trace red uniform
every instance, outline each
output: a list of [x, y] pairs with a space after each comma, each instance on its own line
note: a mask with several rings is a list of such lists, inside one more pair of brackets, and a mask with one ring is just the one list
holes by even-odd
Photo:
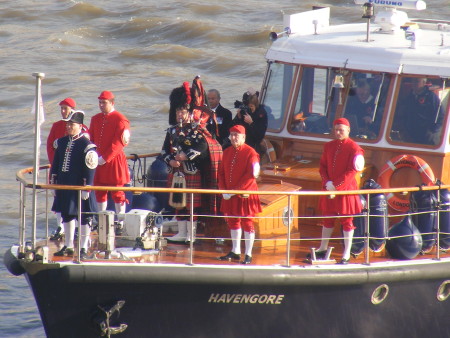
[[[364, 154], [363, 149], [350, 138], [342, 140], [334, 140], [325, 144], [323, 153], [320, 162], [320, 174], [322, 178], [322, 184], [324, 188], [328, 180], [332, 182], [337, 191], [350, 190], [358, 190], [355, 174], [363, 168], [358, 168], [358, 157]], [[322, 211], [324, 215], [352, 215], [360, 213], [362, 208], [361, 202], [358, 195], [336, 195], [332, 200], [327, 196], [322, 196], [319, 201], [319, 207]], [[345, 231], [353, 230], [352, 218], [341, 219], [343, 225], [348, 227]], [[326, 219], [325, 227], [333, 227], [333, 219]]]
[[[249, 190], [254, 191], [258, 190], [256, 180], [254, 176], [254, 165], [259, 165], [259, 156], [255, 150], [246, 143], [236, 149], [232, 146], [225, 149], [221, 165], [219, 167], [219, 189], [224, 190]], [[259, 195], [249, 195], [248, 199], [241, 196], [235, 195], [228, 200], [222, 199], [221, 210], [226, 216], [248, 216], [252, 217], [257, 213], [262, 212]], [[233, 222], [237, 219], [228, 218], [227, 221], [230, 228], [233, 229], [233, 225], [229, 222]], [[253, 221], [247, 218], [241, 220], [244, 222]], [[254, 231], [245, 230], [249, 232]]]
[[[92, 117], [89, 130], [92, 142], [97, 145], [97, 153], [107, 162], [97, 167], [94, 179], [94, 185], [107, 186], [122, 186], [130, 181], [130, 177], [126, 157], [123, 149], [129, 143], [129, 121], [120, 113], [115, 110], [107, 114], [99, 113]], [[123, 203], [125, 200], [125, 194], [122, 192], [112, 194], [115, 203]], [[96, 191], [97, 201], [102, 202], [106, 201], [106, 192]]]
[[[53, 161], [55, 153], [55, 141], [58, 139], [67, 135], [66, 126], [66, 121], [60, 120], [52, 124], [52, 126], [50, 132], [47, 139], [47, 153], [49, 161], [49, 163], [53, 163]], [[88, 128], [84, 124], [82, 130], [84, 133], [88, 133]]]

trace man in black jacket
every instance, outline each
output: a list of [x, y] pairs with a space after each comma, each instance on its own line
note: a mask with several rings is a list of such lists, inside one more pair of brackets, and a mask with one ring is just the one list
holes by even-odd
[[210, 89], [207, 94], [208, 101], [211, 110], [213, 110], [216, 114], [216, 118], [218, 126], [219, 134], [217, 137], [217, 141], [223, 146], [227, 143], [229, 134], [229, 130], [231, 126], [232, 119], [232, 115], [231, 111], [223, 107], [220, 103], [220, 99], [221, 99], [219, 91], [215, 89]]

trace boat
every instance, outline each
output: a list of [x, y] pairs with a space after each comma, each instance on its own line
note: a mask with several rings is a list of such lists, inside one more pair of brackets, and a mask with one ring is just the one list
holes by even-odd
[[[52, 256], [62, 243], [49, 240], [49, 190], [62, 188], [81, 191], [86, 188], [51, 185], [44, 182], [49, 165], [38, 165], [18, 171], [16, 177], [20, 186], [20, 203], [18, 211], [18, 242], [6, 251], [3, 262], [14, 276], [24, 275], [31, 287], [47, 337], [274, 337], [376, 337], [449, 337], [450, 287], [449, 219], [450, 159], [449, 95], [450, 89], [450, 20], [410, 19], [402, 9], [426, 9], [425, 1], [355, 0], [364, 9], [360, 23], [330, 25], [330, 7], [316, 7], [308, 12], [284, 15], [283, 31], [270, 33], [272, 43], [266, 54], [267, 66], [260, 97], [270, 116], [265, 141], [267, 156], [263, 156], [259, 192], [264, 210], [256, 217], [256, 240], [253, 262], [249, 265], [218, 261], [217, 257], [229, 251], [229, 235], [221, 215], [203, 215], [195, 240], [186, 245], [167, 243], [166, 238], [176, 230], [169, 214], [160, 208], [170, 192], [185, 193], [188, 199], [194, 194], [250, 193], [246, 191], [166, 188], [157, 154], [130, 155], [129, 162], [147, 174], [146, 178], [134, 176], [137, 183], [121, 189], [132, 196], [136, 204], [125, 216], [125, 236], [116, 236], [111, 229], [115, 217], [107, 212], [98, 216], [98, 235], [91, 238], [90, 259], [80, 260], [78, 251], [73, 258]], [[353, 127], [351, 136], [365, 151], [366, 168], [357, 176], [361, 190], [330, 193], [322, 190], [318, 164], [324, 144], [332, 139], [329, 126], [336, 117], [347, 117]], [[317, 209], [319, 195], [358, 194], [365, 203], [363, 213], [354, 216], [358, 225], [349, 265], [334, 264], [340, 255], [342, 237], [336, 230], [332, 240], [334, 248], [325, 260], [305, 259], [319, 244], [321, 216]], [[417, 79], [423, 79], [427, 89], [439, 99], [433, 123], [439, 127], [430, 132], [424, 123], [401, 115], [401, 104]], [[369, 123], [363, 123], [346, 108], [357, 93], [359, 82], [370, 85], [374, 106]], [[420, 131], [408, 136], [404, 129], [407, 124]], [[37, 93], [44, 74], [36, 73]], [[153, 208], [137, 203], [151, 199]]]

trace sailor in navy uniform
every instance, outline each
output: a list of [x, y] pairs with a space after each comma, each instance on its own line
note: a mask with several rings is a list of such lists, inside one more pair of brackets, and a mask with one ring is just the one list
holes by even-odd
[[[50, 176], [53, 184], [66, 185], [76, 185], [81, 186], [92, 185], [96, 167], [98, 164], [98, 156], [96, 151], [96, 147], [82, 131], [84, 112], [80, 111], [75, 111], [70, 114], [68, 118], [64, 119], [67, 123], [66, 127], [68, 135], [58, 139], [55, 151], [55, 155], [50, 172]], [[56, 190], [52, 210], [61, 213], [65, 232], [65, 244], [61, 250], [55, 253], [55, 256], [72, 256], [74, 251], [74, 244], [75, 222], [78, 217], [78, 191], [74, 190]], [[92, 219], [92, 212], [96, 212], [96, 206], [95, 199], [91, 197], [89, 191], [82, 191], [82, 213], [80, 231], [82, 237], [81, 244], [81, 259], [86, 259], [90, 232], [90, 226]]]

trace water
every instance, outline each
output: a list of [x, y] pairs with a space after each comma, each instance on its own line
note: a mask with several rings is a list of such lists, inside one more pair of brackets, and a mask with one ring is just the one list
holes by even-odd
[[[217, 88], [222, 94], [222, 104], [230, 109], [248, 87], [260, 88], [265, 68], [264, 54], [269, 45], [268, 34], [272, 31], [282, 31], [282, 12], [291, 13], [310, 9], [312, 5], [327, 5], [332, 7], [332, 23], [360, 20], [361, 10], [350, 1], [339, 0], [318, 2], [314, 1], [283, 0], [282, 5], [275, 1], [261, 0], [160, 1], [142, 0], [112, 1], [108, 0], [88, 1], [22, 0], [1, 0], [0, 5], [0, 34], [2, 69], [0, 85], [0, 144], [2, 165], [0, 169], [0, 211], [0, 254], [17, 241], [18, 207], [18, 185], [14, 177], [18, 169], [32, 165], [33, 134], [33, 119], [30, 112], [34, 96], [34, 83], [33, 72], [42, 72], [46, 74], [42, 87], [46, 118], [42, 133], [46, 137], [52, 123], [59, 118], [59, 101], [68, 96], [75, 98], [79, 108], [85, 111], [88, 118], [98, 112], [97, 97], [102, 90], [112, 90], [116, 96], [116, 108], [130, 118], [132, 129], [132, 141], [126, 153], [146, 153], [159, 151], [168, 119], [168, 97], [172, 89], [200, 74], [206, 89]], [[0, 337], [43, 337], [44, 332], [34, 300], [24, 278], [11, 276], [0, 263]], [[428, 1], [427, 17], [446, 19], [450, 16], [450, 9], [447, 0]], [[424, 17], [426, 13], [410, 13], [410, 16]], [[46, 161], [45, 150], [42, 146], [42, 163]]]

